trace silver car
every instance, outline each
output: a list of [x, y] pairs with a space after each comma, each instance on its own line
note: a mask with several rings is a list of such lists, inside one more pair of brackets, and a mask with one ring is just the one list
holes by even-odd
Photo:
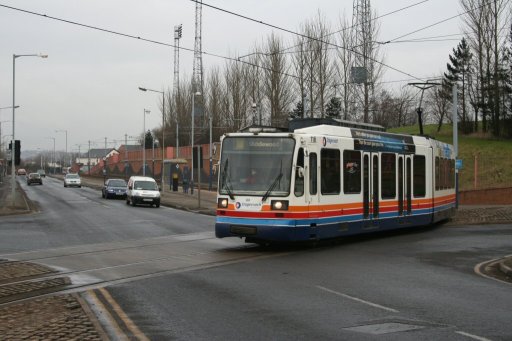
[[81, 180], [79, 175], [77, 174], [76, 174], [69, 173], [65, 175], [64, 180], [64, 187], [77, 187], [81, 188]]

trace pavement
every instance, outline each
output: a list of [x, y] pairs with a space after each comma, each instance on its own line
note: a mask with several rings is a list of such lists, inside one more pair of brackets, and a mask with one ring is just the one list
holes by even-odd
[[[15, 262], [0, 258], [0, 339], [19, 340], [51, 340], [70, 339], [93, 340], [108, 340], [108, 336], [87, 304], [82, 294], [71, 294], [36, 297], [42, 294], [57, 292], [70, 282], [66, 276], [45, 280], [45, 275], [56, 271], [33, 263]], [[177, 193], [166, 187], [161, 193], [161, 205], [200, 214], [215, 215], [217, 203], [216, 192], [203, 189], [187, 195], [180, 187]], [[512, 206], [460, 206], [455, 217], [442, 226], [453, 227], [475, 224], [496, 224], [505, 223], [512, 224]], [[14, 201], [11, 192], [11, 179], [8, 175], [0, 185], [0, 219], [4, 216], [35, 213], [40, 209], [27, 196], [17, 182]], [[512, 254], [499, 259], [490, 261], [483, 272], [492, 277], [512, 283]], [[101, 197], [102, 178], [82, 176], [82, 185], [99, 190], [97, 196]], [[27, 299], [21, 302], [11, 303], [21, 298]], [[54, 175], [55, 178], [62, 179], [63, 175]], [[18, 177], [18, 182], [23, 179]]]

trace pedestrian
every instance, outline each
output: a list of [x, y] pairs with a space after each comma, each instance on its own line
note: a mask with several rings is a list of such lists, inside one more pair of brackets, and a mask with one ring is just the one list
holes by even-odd
[[188, 194], [189, 185], [189, 181], [190, 175], [189, 170], [187, 166], [185, 166], [183, 172], [183, 193]]

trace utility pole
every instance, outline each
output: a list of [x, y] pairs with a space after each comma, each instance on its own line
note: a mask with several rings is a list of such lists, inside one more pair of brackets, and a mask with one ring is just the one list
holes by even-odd
[[[363, 108], [363, 119], [364, 123], [369, 123], [370, 90], [373, 92], [373, 72], [370, 61], [373, 53], [372, 29], [371, 12], [370, 0], [354, 0], [353, 5], [353, 27], [356, 29], [354, 46], [355, 56], [355, 66], [352, 70], [353, 78], [359, 79], [353, 82], [357, 88], [359, 83], [363, 85], [363, 98], [362, 102]], [[358, 74], [359, 75], [354, 77], [354, 74]]]
[[90, 146], [91, 142], [89, 139], [88, 144], [88, 175], [92, 174], [91, 173], [91, 167], [90, 152]]
[[125, 157], [124, 164], [125, 176], [125, 180], [128, 180], [128, 166], [127, 168], [128, 162], [128, 154], [127, 139], [128, 135], [126, 133], [125, 136]]
[[[457, 86], [454, 81], [452, 88], [452, 106], [453, 138], [453, 142], [455, 158], [457, 161], [458, 155], [458, 122], [457, 107], [458, 109]], [[456, 165], [455, 170], [455, 183], [456, 203], [456, 207], [458, 210], [459, 199], [459, 195], [458, 190], [459, 186], [458, 181], [459, 181], [458, 174], [458, 168]]]
[[178, 158], [179, 156], [179, 123], [178, 116], [177, 99], [179, 88], [179, 43], [182, 36], [182, 24], [181, 24], [174, 27], [174, 40], [175, 44], [174, 55], [174, 68], [173, 91], [173, 96], [175, 104], [174, 108], [175, 112], [176, 136], [176, 148], [175, 157]]
[[[195, 39], [194, 52], [193, 75], [193, 81], [192, 88], [193, 92], [192, 99], [192, 134], [191, 138], [192, 142], [192, 155], [191, 159], [192, 169], [192, 177], [191, 182], [193, 182], [194, 166], [194, 144], [195, 140], [194, 127], [196, 118], [201, 125], [197, 127], [200, 132], [200, 136], [202, 136], [201, 131], [203, 127], [202, 124], [204, 111], [204, 107], [202, 99], [203, 97], [203, 75], [202, 52], [202, 0], [198, 1], [196, 1], [195, 20]], [[200, 95], [199, 108], [200, 115], [196, 115], [197, 107], [194, 109], [196, 94]], [[198, 163], [198, 173], [201, 172], [200, 163]], [[198, 189], [200, 185], [200, 176], [198, 176]], [[200, 196], [198, 196], [199, 200], [198, 205], [200, 205]], [[193, 192], [193, 185], [192, 190]]]

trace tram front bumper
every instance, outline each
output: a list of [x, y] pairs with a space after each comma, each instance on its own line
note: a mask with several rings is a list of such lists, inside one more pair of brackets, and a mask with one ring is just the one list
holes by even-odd
[[241, 225], [237, 224], [221, 223], [216, 223], [215, 228], [215, 233], [217, 238], [232, 237], [245, 237], [258, 240], [288, 242], [305, 240], [309, 240], [309, 229], [304, 227], [286, 226]]

